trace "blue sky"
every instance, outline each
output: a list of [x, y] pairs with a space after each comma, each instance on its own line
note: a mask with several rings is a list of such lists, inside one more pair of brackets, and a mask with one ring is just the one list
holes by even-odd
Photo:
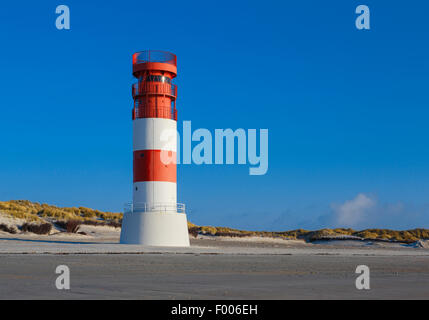
[[[117, 2], [68, 0], [63, 2], [43, 1], [2, 2], [0, 6], [0, 111], [0, 200], [25, 199], [64, 206], [85, 206], [112, 211], [122, 211], [123, 203], [131, 200], [132, 166], [131, 85], [134, 81], [131, 72], [131, 53], [147, 49], [168, 50], [178, 55], [179, 129], [183, 120], [191, 120], [193, 128], [269, 129], [269, 170], [265, 176], [248, 176], [248, 165], [215, 166], [179, 165], [178, 170], [179, 201], [187, 204], [189, 220], [195, 223], [270, 230], [335, 226], [408, 228], [429, 226], [428, 76], [429, 72], [428, 19], [429, 4], [422, 1], [262, 1], [162, 1], [125, 1]], [[371, 30], [360, 31], [355, 28], [355, 8], [360, 4], [367, 4], [371, 11]], [[55, 29], [55, 7], [60, 4], [69, 5], [71, 13], [71, 31]]]

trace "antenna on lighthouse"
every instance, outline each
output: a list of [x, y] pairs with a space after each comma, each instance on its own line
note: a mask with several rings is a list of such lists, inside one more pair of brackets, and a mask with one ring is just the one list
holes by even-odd
[[[126, 244], [141, 244], [151, 246], [189, 246], [189, 237], [185, 209], [185, 205], [177, 203], [177, 172], [176, 163], [177, 141], [177, 112], [176, 108], [177, 86], [172, 83], [177, 74], [177, 58], [173, 53], [151, 50], [134, 53], [133, 58], [133, 74], [139, 81], [132, 86], [134, 105], [132, 112], [133, 128], [133, 203], [126, 206], [123, 218], [120, 242]], [[174, 143], [167, 144], [160, 136], [167, 133]], [[175, 161], [165, 162], [166, 154]]]

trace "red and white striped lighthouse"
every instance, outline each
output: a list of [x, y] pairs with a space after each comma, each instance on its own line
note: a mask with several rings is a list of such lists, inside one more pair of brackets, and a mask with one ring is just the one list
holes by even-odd
[[158, 246], [189, 246], [189, 239], [184, 204], [177, 204], [177, 172], [176, 163], [177, 141], [177, 112], [176, 107], [177, 87], [172, 82], [177, 74], [176, 56], [172, 53], [152, 50], [139, 52], [133, 55], [133, 74], [139, 81], [132, 86], [132, 93], [134, 101], [134, 107], [132, 111], [133, 129], [133, 203], [124, 212], [121, 235], [121, 243], [131, 243]]

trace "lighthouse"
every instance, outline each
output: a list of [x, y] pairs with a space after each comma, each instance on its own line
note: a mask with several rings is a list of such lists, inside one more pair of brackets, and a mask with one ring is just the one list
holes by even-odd
[[189, 246], [189, 238], [185, 208], [184, 204], [177, 203], [177, 170], [176, 163], [177, 141], [177, 111], [176, 107], [177, 87], [173, 81], [177, 74], [177, 59], [175, 55], [168, 52], [150, 50], [134, 53], [133, 58], [133, 75], [138, 81], [132, 85], [132, 93], [134, 104], [132, 111], [133, 131], [133, 202], [125, 207], [123, 219], [120, 242], [126, 244], [140, 244], [150, 246]]

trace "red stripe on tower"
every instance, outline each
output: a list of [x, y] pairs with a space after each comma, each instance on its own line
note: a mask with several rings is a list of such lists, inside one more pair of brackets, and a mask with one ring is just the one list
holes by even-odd
[[162, 158], [162, 153], [165, 152], [166, 158], [171, 159], [175, 159], [177, 153], [173, 151], [157, 150], [140, 150], [138, 151], [134, 151], [133, 164], [134, 182], [153, 181], [163, 181], [176, 183], [177, 170], [176, 169], [176, 162], [166, 163]]

